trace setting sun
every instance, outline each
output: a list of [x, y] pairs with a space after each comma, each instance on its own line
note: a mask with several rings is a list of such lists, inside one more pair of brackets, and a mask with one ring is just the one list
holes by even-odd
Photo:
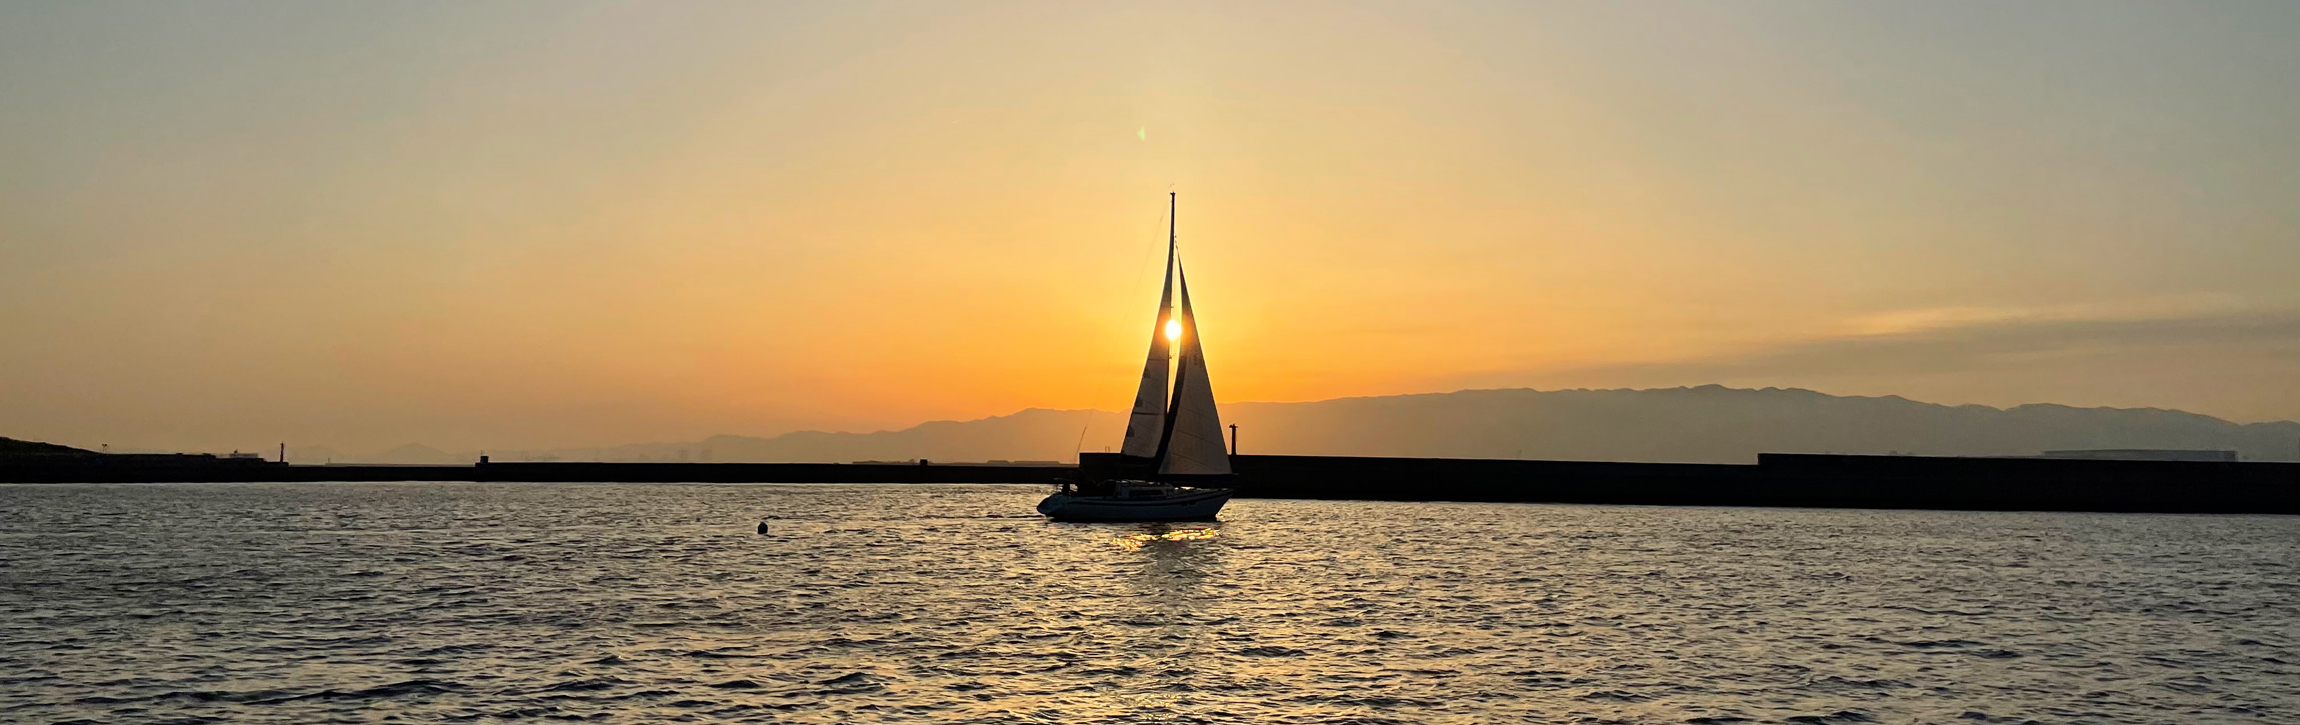
[[1182, 335], [1182, 327], [1178, 320], [1169, 319], [1165, 324], [1164, 333], [1167, 338], [1171, 341], [1178, 341]]

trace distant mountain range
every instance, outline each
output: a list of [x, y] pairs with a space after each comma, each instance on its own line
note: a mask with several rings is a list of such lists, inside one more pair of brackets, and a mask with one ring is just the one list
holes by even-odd
[[2300, 422], [2242, 424], [2175, 410], [2090, 408], [2035, 403], [2006, 409], [1975, 405], [1938, 405], [1897, 397], [1835, 396], [1802, 389], [1739, 389], [1710, 386], [1639, 390], [1478, 390], [1453, 393], [1354, 398], [1292, 404], [1243, 404], [1224, 410], [1225, 420], [1241, 424], [1246, 452], [1580, 460], [1703, 462], [1754, 462], [1758, 453], [1777, 452], [1985, 456], [2031, 455], [2050, 450], [2136, 448], [2236, 450], [2245, 460], [2293, 460], [2300, 457]]
[[[2239, 424], [2198, 414], [2159, 409], [2078, 408], [2040, 403], [2004, 409], [1974, 405], [1951, 406], [1887, 397], [1835, 396], [1802, 389], [1737, 389], [1711, 385], [1691, 388], [1540, 391], [1517, 389], [1353, 398], [1297, 403], [1237, 403], [1221, 406], [1224, 423], [1238, 423], [1245, 453], [1683, 462], [1753, 462], [1760, 452], [1810, 452], [1981, 456], [2030, 455], [2049, 450], [2116, 448], [2234, 449], [2246, 460], [2300, 460], [2300, 422]], [[1107, 411], [1029, 409], [1014, 414], [969, 421], [936, 421], [901, 430], [869, 433], [798, 432], [769, 438], [717, 436], [696, 442], [630, 445], [611, 448], [491, 452], [497, 461], [562, 460], [781, 462], [931, 459], [937, 461], [1074, 461], [1076, 451], [1116, 446], [1124, 417]], [[411, 445], [356, 459], [325, 449], [290, 450], [294, 462], [321, 462], [318, 450], [336, 462], [468, 463], [478, 456]]]

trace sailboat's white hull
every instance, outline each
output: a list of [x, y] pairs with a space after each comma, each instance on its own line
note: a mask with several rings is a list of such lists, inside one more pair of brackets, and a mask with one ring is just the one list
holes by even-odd
[[1213, 520], [1221, 509], [1233, 495], [1233, 491], [1226, 489], [1178, 489], [1174, 495], [1155, 499], [1133, 499], [1111, 496], [1084, 496], [1062, 493], [1052, 494], [1036, 507], [1040, 513], [1058, 521], [1101, 522], [1166, 521], [1192, 521]]

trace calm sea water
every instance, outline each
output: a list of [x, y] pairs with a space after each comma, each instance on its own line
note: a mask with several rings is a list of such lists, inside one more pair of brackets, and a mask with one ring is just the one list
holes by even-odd
[[1055, 525], [1028, 514], [1039, 487], [367, 484], [0, 486], [0, 722], [407, 722], [537, 718], [709, 722], [1802, 723], [2300, 723], [2300, 518], [1237, 501], [1218, 525]]

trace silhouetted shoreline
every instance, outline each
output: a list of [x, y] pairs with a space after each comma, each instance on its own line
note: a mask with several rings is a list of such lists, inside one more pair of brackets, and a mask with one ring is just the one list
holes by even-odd
[[[1234, 456], [1240, 497], [1318, 499], [1965, 510], [2300, 514], [2300, 463], [2266, 463], [1784, 454], [1765, 454], [1755, 465], [1256, 455]], [[1046, 484], [1079, 477], [1104, 478], [1117, 468], [1115, 454], [1086, 453], [1080, 466], [1023, 466], [968, 464], [696, 463], [527, 462], [462, 465], [289, 465], [259, 460], [186, 456], [22, 456], [0, 463], [0, 483], [336, 482], [406, 481], [487, 482]]]

